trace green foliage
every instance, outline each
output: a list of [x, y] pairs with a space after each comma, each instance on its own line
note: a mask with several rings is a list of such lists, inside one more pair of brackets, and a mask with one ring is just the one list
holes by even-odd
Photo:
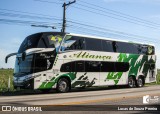
[[157, 76], [157, 84], [160, 84], [160, 69], [158, 69]]
[[8, 82], [10, 76], [10, 90], [13, 91], [14, 90], [13, 85], [13, 69], [0, 69], [0, 92], [3, 92], [8, 90]]

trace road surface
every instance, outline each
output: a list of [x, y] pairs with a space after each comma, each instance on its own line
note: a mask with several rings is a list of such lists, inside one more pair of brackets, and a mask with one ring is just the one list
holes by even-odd
[[147, 86], [140, 88], [129, 88], [109, 89], [105, 88], [101, 89], [87, 89], [90, 91], [82, 90], [72, 90], [71, 92], [67, 93], [55, 93], [55, 92], [47, 94], [31, 94], [12, 96], [0, 96], [0, 105], [16, 105], [20, 106], [27, 105], [44, 105], [47, 107], [48, 105], [48, 107], [52, 105], [61, 106], [65, 105], [80, 106], [85, 106], [87, 105], [91, 107], [85, 107], [85, 109], [90, 108], [94, 110], [96, 107], [101, 106], [109, 105], [113, 106], [114, 105], [119, 106], [123, 105], [127, 106], [132, 105], [144, 105], [143, 102], [143, 96], [148, 95], [152, 96], [150, 97], [152, 98], [156, 96], [157, 97], [158, 95], [159, 99], [155, 102], [153, 102], [149, 105], [157, 104], [160, 105], [160, 85], [153, 85], [151, 86]]

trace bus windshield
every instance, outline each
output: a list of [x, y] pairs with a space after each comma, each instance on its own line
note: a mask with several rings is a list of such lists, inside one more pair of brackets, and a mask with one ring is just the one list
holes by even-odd
[[23, 59], [18, 57], [16, 59], [14, 72], [15, 76], [20, 76], [25, 74], [25, 75], [29, 74], [33, 72], [33, 68], [32, 70], [33, 66], [32, 68], [33, 62], [33, 55], [28, 55], [30, 56], [26, 56], [25, 60], [21, 60]]

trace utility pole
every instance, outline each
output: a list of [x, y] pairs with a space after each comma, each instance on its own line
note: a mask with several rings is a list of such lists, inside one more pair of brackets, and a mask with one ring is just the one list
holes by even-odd
[[76, 0], [73, 1], [66, 4], [66, 2], [64, 2], [63, 6], [62, 4], [63, 10], [63, 21], [62, 28], [61, 32], [65, 33], [66, 27], [66, 6], [68, 6], [76, 2]]

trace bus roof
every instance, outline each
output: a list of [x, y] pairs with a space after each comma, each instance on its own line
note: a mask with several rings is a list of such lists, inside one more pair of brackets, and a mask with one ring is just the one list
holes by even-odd
[[99, 39], [107, 40], [112, 41], [117, 41], [122, 42], [133, 43], [138, 44], [147, 45], [156, 46], [153, 44], [143, 43], [139, 42], [135, 42], [124, 40], [115, 39], [104, 37], [93, 36], [89, 35], [85, 35], [72, 33], [65, 33], [68, 35], [78, 36], [90, 38]]

